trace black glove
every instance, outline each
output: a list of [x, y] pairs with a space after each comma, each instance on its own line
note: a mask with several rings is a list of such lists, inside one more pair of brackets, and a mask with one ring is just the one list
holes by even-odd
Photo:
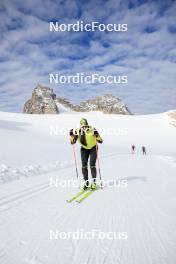
[[94, 131], [94, 136], [98, 137], [97, 136], [99, 135], [97, 130], [95, 128]]
[[71, 140], [71, 144], [74, 145], [76, 142], [74, 138]]
[[74, 135], [73, 130], [72, 128], [69, 133], [70, 136], [73, 136]]

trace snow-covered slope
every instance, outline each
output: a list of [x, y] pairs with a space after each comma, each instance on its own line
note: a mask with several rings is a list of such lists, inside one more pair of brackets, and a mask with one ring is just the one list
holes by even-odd
[[69, 108], [65, 106], [65, 105], [58, 102], [56, 104], [58, 108], [60, 113], [69, 113], [74, 112]]
[[[141, 116], [129, 116], [105, 115], [101, 113], [85, 113], [52, 115], [29, 115], [0, 112], [0, 239], [0, 264], [55, 264], [66, 263], [81, 264], [85, 263], [94, 264], [98, 263], [114, 264], [118, 263], [123, 264], [176, 264], [175, 246], [176, 242], [176, 230], [175, 226], [176, 216], [176, 196], [175, 192], [176, 178], [176, 129], [167, 113], [155, 115]], [[87, 118], [90, 124], [98, 129], [104, 140], [104, 144], [100, 146], [100, 157], [102, 177], [106, 182], [105, 188], [94, 193], [81, 204], [71, 203], [65, 203], [67, 199], [77, 192], [77, 187], [60, 184], [57, 187], [50, 183], [69, 181], [76, 178], [72, 149], [69, 143], [68, 132], [70, 128], [78, 126], [81, 117]], [[118, 233], [121, 239], [50, 239], [51, 232], [91, 232], [97, 229], [106, 235], [110, 232]], [[79, 165], [79, 175], [81, 175], [79, 146], [76, 146], [76, 152]], [[133, 143], [137, 146], [136, 154], [132, 156], [130, 147]], [[142, 156], [141, 149], [142, 144], [146, 146], [147, 156]]]

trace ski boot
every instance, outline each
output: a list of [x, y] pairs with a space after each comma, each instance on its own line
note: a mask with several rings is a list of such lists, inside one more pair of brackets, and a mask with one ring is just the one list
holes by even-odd
[[88, 181], [84, 184], [83, 189], [83, 190], [87, 190], [89, 187], [89, 182]]
[[96, 183], [92, 183], [91, 186], [91, 190], [96, 190], [97, 186], [96, 187]]

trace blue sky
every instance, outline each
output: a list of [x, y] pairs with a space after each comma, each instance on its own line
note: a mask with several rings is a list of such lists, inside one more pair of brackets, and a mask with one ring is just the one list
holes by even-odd
[[[111, 0], [107, 1], [99, 0], [36, 0], [25, 1], [15, 0], [0, 0], [0, 71], [1, 75], [0, 82], [0, 111], [8, 111], [21, 112], [25, 101], [31, 97], [31, 92], [38, 83], [52, 87], [57, 94], [65, 97], [76, 103], [82, 100], [93, 97], [99, 94], [112, 93], [121, 97], [133, 113], [142, 114], [162, 112], [176, 107], [176, 1], [150, 0]], [[50, 85], [48, 74], [52, 72], [63, 74], [73, 74], [78, 72], [91, 73], [96, 72], [103, 74], [128, 75], [128, 84], [100, 85]], [[57, 21], [61, 23], [71, 23], [81, 20], [85, 22], [97, 21], [105, 23], [128, 23], [128, 32], [119, 33], [115, 32], [110, 33], [104, 32], [87, 33], [53, 32], [49, 32], [49, 21]]]

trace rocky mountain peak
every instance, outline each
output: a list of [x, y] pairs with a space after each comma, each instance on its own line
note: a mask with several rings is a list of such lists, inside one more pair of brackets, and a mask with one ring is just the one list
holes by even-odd
[[56, 97], [56, 94], [52, 91], [54, 90], [47, 87], [45, 87], [39, 84], [33, 91], [32, 94], [32, 98], [27, 101], [24, 106], [23, 112], [25, 113], [32, 114], [55, 114], [59, 113], [59, 110], [55, 101]]
[[107, 94], [100, 96], [95, 97], [95, 98], [80, 102], [80, 105], [75, 105], [70, 102], [66, 99], [61, 97], [56, 97], [56, 94], [52, 91], [54, 90], [43, 86], [39, 84], [32, 93], [32, 98], [25, 103], [23, 111], [24, 113], [37, 114], [57, 114], [61, 112], [79, 112], [100, 111], [109, 114], [120, 114], [127, 115], [132, 114], [127, 107], [120, 98], [111, 94]]
[[81, 108], [85, 109], [87, 111], [100, 111], [104, 113], [111, 114], [131, 114], [127, 107], [122, 101], [120, 98], [111, 94], [106, 94], [104, 95], [95, 97], [94, 99], [91, 99], [80, 103]]

